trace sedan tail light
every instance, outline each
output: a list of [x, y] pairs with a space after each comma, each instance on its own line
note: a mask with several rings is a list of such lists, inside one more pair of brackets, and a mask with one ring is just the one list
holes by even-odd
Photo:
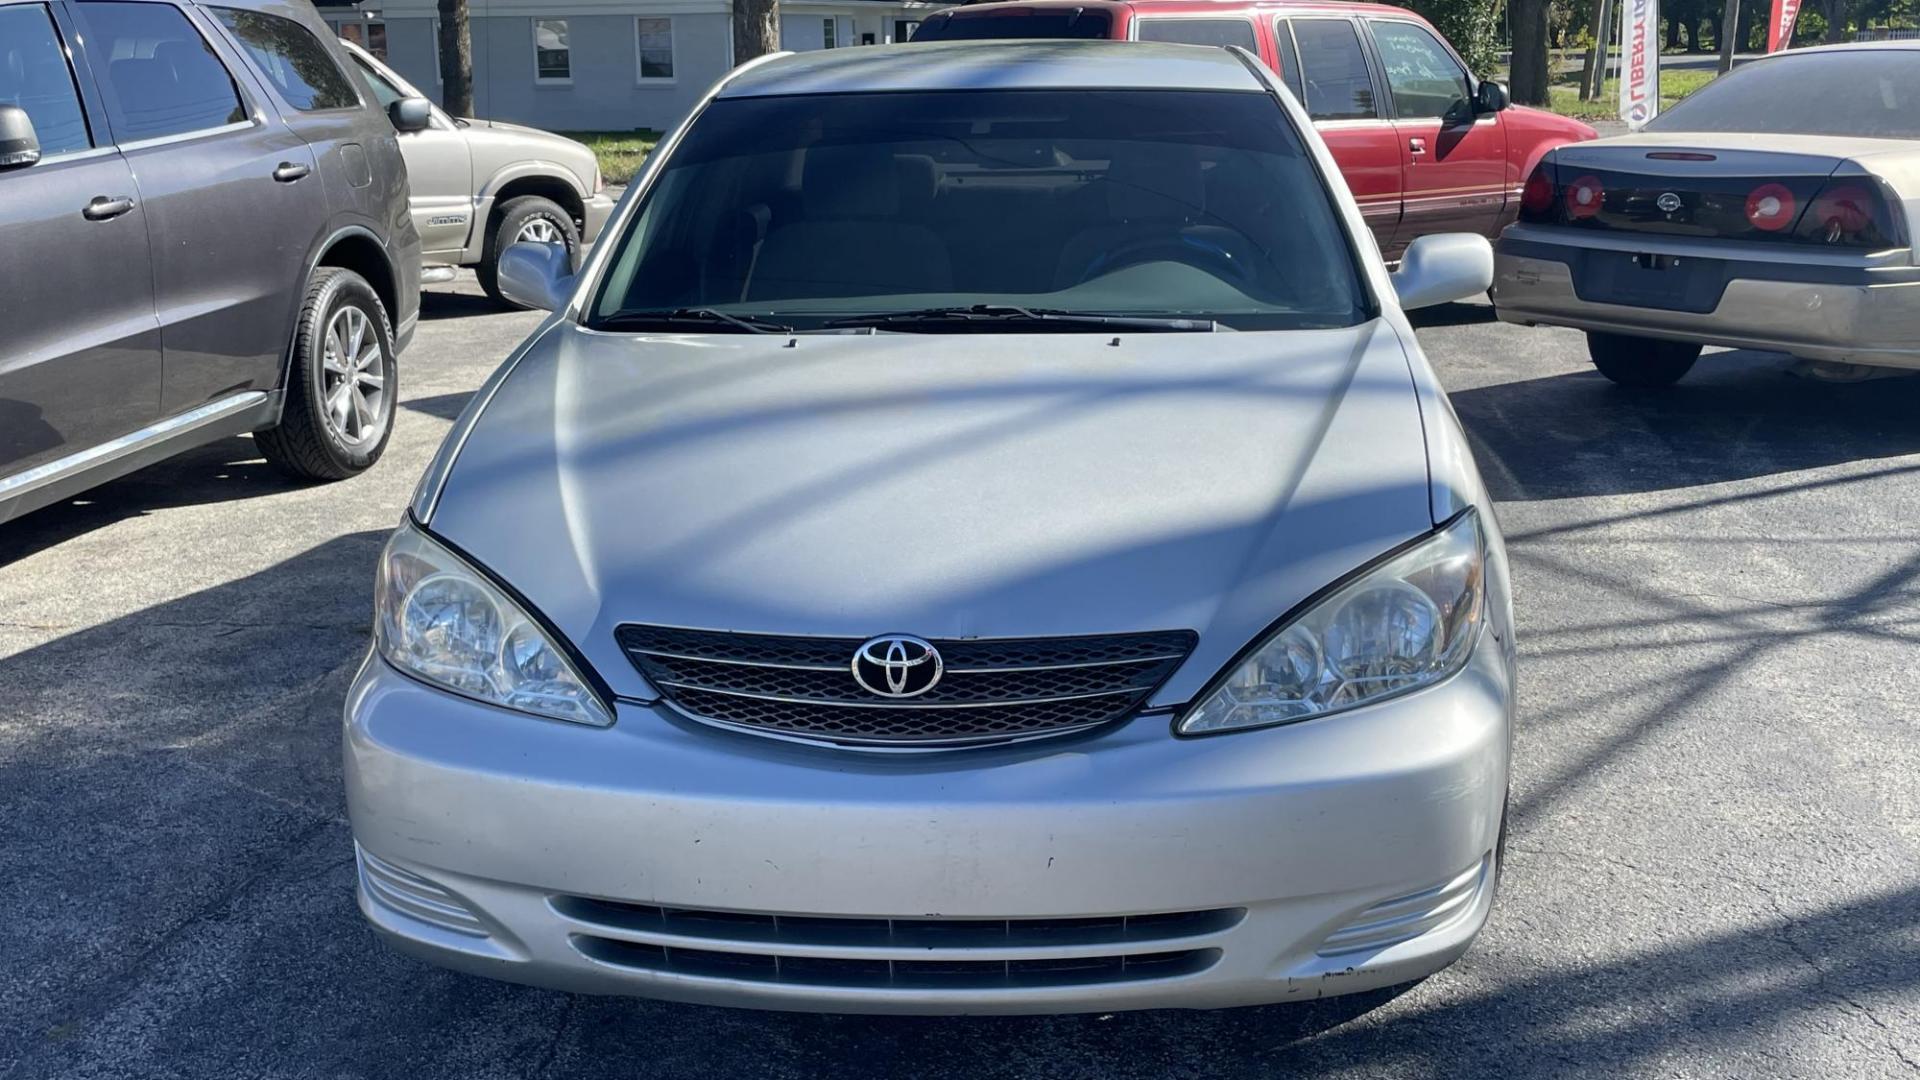
[[1566, 186], [1566, 209], [1568, 217], [1574, 220], [1591, 219], [1600, 213], [1605, 195], [1601, 180], [1596, 175], [1586, 174], [1578, 177]]
[[1555, 190], [1553, 167], [1543, 160], [1533, 171], [1526, 182], [1522, 192], [1519, 217], [1521, 221], [1536, 223], [1551, 222]]
[[1899, 243], [1900, 230], [1893, 209], [1877, 182], [1871, 177], [1850, 176], [1832, 178], [1811, 201], [1796, 230], [1796, 240], [1826, 245], [1873, 248], [1891, 247]]
[[1745, 204], [1745, 215], [1754, 228], [1767, 232], [1776, 232], [1789, 228], [1795, 220], [1799, 207], [1791, 189], [1777, 182], [1769, 182], [1756, 187], [1747, 197]]

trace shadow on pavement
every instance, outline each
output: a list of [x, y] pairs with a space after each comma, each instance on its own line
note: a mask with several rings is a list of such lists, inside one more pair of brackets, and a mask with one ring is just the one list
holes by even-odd
[[37, 552], [121, 520], [162, 509], [245, 499], [304, 486], [264, 461], [250, 436], [236, 436], [203, 445], [82, 493], [72, 499], [37, 510], [0, 525], [0, 568]]
[[1659, 391], [1618, 387], [1593, 370], [1479, 387], [1451, 393], [1451, 400], [1472, 441], [1493, 497], [1498, 500], [1529, 500], [1656, 491], [1737, 480], [1855, 461], [1912, 454], [1920, 450], [1920, 376], [1855, 383], [1827, 383], [1786, 374], [1784, 356], [1736, 350], [1704, 356], [1682, 383]]
[[422, 291], [420, 317], [423, 322], [468, 316], [512, 314], [514, 309], [504, 308], [483, 294], [477, 293], [448, 291], [443, 288], [430, 288]]
[[1489, 324], [1498, 321], [1494, 307], [1488, 303], [1463, 303], [1442, 304], [1408, 313], [1408, 318], [1415, 330], [1457, 326]]

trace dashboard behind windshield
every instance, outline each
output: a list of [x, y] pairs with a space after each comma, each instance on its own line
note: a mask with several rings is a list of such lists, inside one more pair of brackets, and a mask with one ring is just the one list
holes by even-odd
[[856, 316], [967, 304], [1012, 305], [1108, 315], [1213, 319], [1234, 330], [1352, 326], [1367, 315], [1356, 260], [1322, 179], [1279, 105], [1265, 93], [1214, 91], [968, 91], [832, 94], [715, 100], [698, 116], [628, 222], [590, 312], [590, 326], [633, 312], [709, 309], [805, 329]]

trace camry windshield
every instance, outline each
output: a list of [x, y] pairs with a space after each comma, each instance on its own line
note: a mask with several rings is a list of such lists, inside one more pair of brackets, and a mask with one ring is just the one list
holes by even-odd
[[1920, 52], [1904, 49], [1850, 49], [1785, 55], [1741, 67], [1697, 91], [1648, 124], [1646, 130], [1664, 132], [1795, 134], [1907, 139], [1920, 138]]
[[1327, 189], [1278, 103], [1262, 92], [977, 90], [813, 95], [717, 100], [699, 116], [649, 189], [618, 243], [589, 315], [601, 329], [645, 329], [650, 321], [732, 332], [860, 326], [927, 332], [983, 328], [1093, 330], [1101, 319], [1163, 329], [1293, 329], [1350, 326], [1366, 317], [1357, 264]]

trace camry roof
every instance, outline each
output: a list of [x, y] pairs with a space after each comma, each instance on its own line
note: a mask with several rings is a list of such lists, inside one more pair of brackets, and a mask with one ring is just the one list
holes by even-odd
[[1223, 48], [1136, 42], [1034, 40], [1030, 41], [959, 41], [817, 50], [783, 56], [747, 70], [727, 83], [718, 96], [731, 98], [782, 95], [917, 90], [1111, 88], [1222, 90], [1258, 90], [1264, 88], [1241, 60]]

